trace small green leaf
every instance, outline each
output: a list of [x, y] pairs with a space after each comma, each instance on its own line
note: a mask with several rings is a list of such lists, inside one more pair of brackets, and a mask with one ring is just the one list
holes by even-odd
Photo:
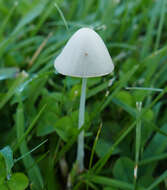
[[58, 120], [57, 121], [54, 126], [55, 130], [61, 138], [65, 141], [67, 141], [72, 133], [73, 129], [72, 127], [73, 125], [75, 126], [76, 129], [76, 125], [74, 125], [71, 119], [70, 117], [66, 116]]
[[[41, 117], [41, 122], [40, 120], [39, 125], [37, 129], [37, 134], [38, 136], [42, 136], [47, 135], [53, 132], [55, 132], [60, 136], [62, 140], [67, 141], [74, 135], [77, 133], [78, 125], [78, 111], [75, 111], [68, 115], [58, 118], [56, 116], [53, 111], [51, 112], [47, 111], [49, 112], [45, 114], [44, 112], [43, 117]], [[85, 115], [85, 120], [88, 121], [89, 119], [89, 117], [87, 113]]]
[[[110, 142], [104, 139], [100, 138], [99, 139], [97, 142], [95, 150], [97, 154], [100, 158], [104, 157], [107, 152], [112, 145], [113, 145], [111, 141]], [[115, 154], [119, 152], [119, 150], [117, 149], [112, 153]]]
[[126, 182], [132, 183], [133, 181], [134, 165], [133, 161], [126, 157], [121, 157], [121, 158], [117, 160], [115, 164], [113, 169], [113, 173], [115, 178]]
[[116, 96], [117, 99], [121, 101], [130, 106], [134, 105], [133, 104], [133, 97], [129, 92], [125, 91], [120, 91]]
[[142, 186], [148, 187], [150, 185], [155, 181], [153, 177], [154, 176], [147, 175], [149, 174], [143, 174], [142, 176], [142, 173], [138, 180], [138, 184]]
[[10, 175], [11, 171], [12, 168], [14, 164], [13, 157], [13, 153], [12, 149], [8, 146], [4, 147], [4, 148], [0, 150], [0, 152], [4, 158], [5, 160], [6, 165], [7, 175]]
[[27, 188], [28, 184], [28, 178], [22, 173], [17, 173], [13, 174], [11, 178], [8, 182], [8, 187], [9, 185], [10, 190], [23, 190]]
[[77, 129], [77, 125], [78, 115], [78, 111], [74, 111], [76, 112], [72, 112], [71, 115], [67, 116], [65, 116], [57, 120], [54, 126], [55, 130], [60, 137], [65, 141], [68, 141], [75, 133], [76, 135]]
[[150, 109], [145, 113], [144, 118], [149, 121], [150, 121], [154, 118], [154, 114], [152, 110]]

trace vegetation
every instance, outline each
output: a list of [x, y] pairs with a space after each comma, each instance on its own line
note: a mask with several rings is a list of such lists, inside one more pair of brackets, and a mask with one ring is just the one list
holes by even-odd
[[[70, 0], [28, 0], [21, 0], [17, 2], [0, 0], [0, 128], [0, 190], [22, 190], [26, 189], [39, 190], [71, 189], [78, 190], [122, 190], [144, 190], [162, 190], [167, 189], [167, 171], [166, 166], [167, 152], [167, 112], [166, 108], [167, 56], [167, 47], [166, 43], [167, 35], [167, 0]], [[76, 30], [84, 26], [93, 28], [103, 39], [112, 57], [115, 67], [114, 73], [103, 77], [88, 79], [87, 86], [86, 124], [78, 131], [78, 114], [81, 84], [81, 79], [62, 76], [54, 70], [53, 62], [67, 41]], [[75, 162], [76, 158], [77, 136], [84, 129], [85, 131], [85, 169], [83, 173], [77, 173]]]

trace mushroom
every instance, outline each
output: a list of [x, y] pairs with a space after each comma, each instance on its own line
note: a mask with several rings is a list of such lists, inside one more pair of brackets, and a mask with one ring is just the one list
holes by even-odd
[[[67, 43], [62, 51], [59, 55], [54, 62], [54, 66], [57, 72], [67, 76], [78, 77], [82, 78], [82, 85], [80, 101], [79, 116], [79, 120], [78, 127], [79, 129], [83, 126], [84, 122], [85, 106], [86, 92], [86, 88], [87, 78], [107, 75], [113, 71], [114, 67], [112, 60], [106, 47], [103, 41], [99, 35], [93, 30], [89, 28], [82, 28], [75, 32]], [[82, 130], [78, 137], [77, 157], [78, 171], [82, 172], [84, 168], [84, 130]]]

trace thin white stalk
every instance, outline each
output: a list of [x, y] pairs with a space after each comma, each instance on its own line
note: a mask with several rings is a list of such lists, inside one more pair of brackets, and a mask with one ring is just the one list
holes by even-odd
[[[78, 126], [79, 130], [83, 125], [84, 123], [85, 113], [85, 108], [86, 92], [86, 86], [87, 80], [88, 79], [84, 78], [82, 80], [82, 85], [80, 101], [79, 116], [79, 121]], [[77, 162], [79, 171], [82, 172], [84, 168], [84, 130], [82, 130], [78, 137], [78, 141], [77, 154]]]
[[138, 189], [137, 188], [137, 183], [138, 173], [139, 161], [140, 153], [141, 137], [141, 121], [140, 116], [139, 118], [141, 112], [142, 106], [142, 102], [136, 102], [137, 112], [137, 117], [136, 132], [136, 149], [135, 160], [134, 175], [134, 190]]

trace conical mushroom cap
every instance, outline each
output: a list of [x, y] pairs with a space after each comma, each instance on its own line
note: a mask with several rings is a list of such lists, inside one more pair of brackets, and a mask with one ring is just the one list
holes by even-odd
[[69, 40], [59, 56], [55, 59], [54, 65], [57, 71], [62, 74], [64, 75], [76, 77], [80, 77], [84, 78], [101, 76], [106, 75], [112, 72], [114, 68], [114, 66], [112, 60], [106, 47], [103, 41], [99, 35], [93, 30], [89, 28], [82, 28], [77, 31]]

